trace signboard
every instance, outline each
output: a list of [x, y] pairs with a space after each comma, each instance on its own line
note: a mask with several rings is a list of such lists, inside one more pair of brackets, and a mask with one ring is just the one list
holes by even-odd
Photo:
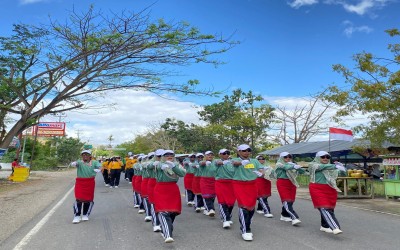
[[19, 138], [15, 136], [14, 136], [12, 141], [9, 146], [10, 147], [15, 148], [19, 148], [20, 142]]
[[41, 137], [52, 136], [65, 136], [65, 122], [40, 122], [38, 125], [34, 126], [32, 135], [35, 135], [37, 132], [37, 136]]

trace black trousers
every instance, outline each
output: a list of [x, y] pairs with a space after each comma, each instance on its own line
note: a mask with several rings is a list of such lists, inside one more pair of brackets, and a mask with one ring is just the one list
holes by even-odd
[[119, 186], [121, 171], [121, 169], [111, 169], [110, 177], [111, 175], [110, 182], [110, 186]]
[[186, 190], [186, 202], [193, 202], [195, 197], [194, 193], [190, 190]]
[[103, 170], [103, 173], [102, 173], [104, 181], [105, 184], [109, 184], [110, 182], [109, 175], [107, 170]]
[[214, 207], [215, 197], [210, 197], [212, 198], [203, 198], [204, 200], [204, 204], [207, 211], [214, 210], [215, 212], [215, 205]]
[[194, 208], [199, 208], [204, 207], [204, 203], [202, 195], [195, 195], [195, 199], [193, 200], [195, 200], [195, 204]]
[[130, 169], [126, 169], [125, 174], [125, 179], [128, 178], [129, 182], [132, 182], [132, 180], [134, 172], [133, 168], [128, 168]]
[[156, 215], [159, 215], [155, 213], [154, 204], [150, 203], [151, 213], [152, 219], [152, 223], [153, 227], [156, 226], [160, 226], [160, 224], [159, 217]]
[[[76, 200], [76, 201], [73, 206], [74, 214], [76, 216], [80, 216], [82, 212], [83, 214], [89, 216], [92, 210], [94, 203], [95, 202], [84, 202]], [[83, 212], [82, 210], [83, 208]]]
[[334, 211], [333, 209], [320, 208], [317, 210], [319, 210], [321, 217], [321, 226], [325, 228], [336, 229], [340, 229], [340, 225], [338, 221], [335, 216]]
[[164, 238], [173, 237], [173, 224], [175, 219], [178, 214], [173, 212], [159, 212], [158, 215]]
[[247, 233], [251, 233], [251, 221], [255, 211], [254, 209], [252, 210], [248, 210], [244, 208], [239, 208], [239, 217], [240, 227], [242, 234]]
[[232, 220], [232, 216], [233, 206], [229, 206], [225, 204], [219, 204], [219, 210], [221, 219], [223, 222], [230, 221]]
[[271, 212], [268, 202], [268, 197], [261, 197], [259, 198], [258, 199], [258, 203], [257, 210], [265, 212], [263, 213], [265, 214], [270, 214]]
[[299, 217], [295, 211], [294, 212], [293, 206], [293, 202], [289, 202], [285, 201], [283, 203], [281, 215], [285, 217], [289, 217], [293, 220], [296, 219], [300, 218]]

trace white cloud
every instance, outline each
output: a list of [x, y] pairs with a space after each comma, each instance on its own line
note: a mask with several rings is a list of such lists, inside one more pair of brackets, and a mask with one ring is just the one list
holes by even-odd
[[24, 5], [37, 3], [42, 2], [46, 2], [49, 0], [21, 0], [19, 1], [20, 5]]
[[325, 0], [324, 3], [327, 4], [333, 4], [342, 5], [344, 9], [348, 12], [353, 13], [360, 15], [365, 15], [363, 14], [371, 13], [374, 9], [378, 9], [386, 6], [387, 2], [389, 2], [389, 0], [359, 0], [355, 2], [358, 2], [354, 4], [349, 2], [353, 2], [355, 1], [335, 0]]
[[[198, 116], [197, 112], [199, 108], [195, 108], [196, 103], [165, 99], [153, 94], [147, 92], [129, 91], [116, 91], [107, 94], [107, 99], [96, 100], [103, 105], [109, 105], [110, 108], [104, 109], [99, 113], [94, 110], [89, 110], [84, 113], [79, 112], [69, 112], [63, 120], [67, 122], [67, 135], [75, 138], [79, 135], [82, 140], [97, 145], [106, 145], [110, 142], [106, 139], [111, 135], [115, 138], [111, 145], [121, 144], [120, 143], [133, 140], [135, 136], [145, 132], [151, 125], [163, 123], [165, 119], [173, 117], [186, 123], [193, 123], [197, 124], [201, 123]], [[56, 120], [55, 118], [47, 116], [41, 120], [48, 119]], [[116, 104], [112, 108], [112, 103]]]
[[297, 9], [303, 6], [317, 4], [318, 2], [318, 0], [295, 0], [291, 2], [288, 2], [288, 3], [292, 8], [296, 8]]
[[347, 37], [351, 37], [353, 34], [354, 33], [358, 32], [363, 33], [369, 34], [370, 33], [374, 30], [373, 29], [365, 25], [359, 26], [353, 26], [355, 25], [351, 22], [347, 20], [342, 23], [346, 26], [343, 32]]

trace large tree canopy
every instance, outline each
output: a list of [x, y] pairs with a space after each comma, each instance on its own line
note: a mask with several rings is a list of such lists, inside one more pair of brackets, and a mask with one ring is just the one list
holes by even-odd
[[[13, 34], [7, 37], [0, 37], [0, 133], [0, 147], [7, 147], [13, 136], [20, 133], [26, 128], [37, 122], [39, 118], [47, 114], [85, 108], [86, 101], [106, 91], [116, 89], [133, 89], [157, 92], [169, 91], [187, 94], [212, 94], [211, 90], [198, 90], [198, 81], [189, 79], [187, 83], [166, 83], [162, 78], [176, 73], [169, 65], [185, 66], [194, 63], [203, 63], [220, 64], [212, 55], [225, 52], [238, 43], [217, 35], [203, 34], [196, 28], [184, 22], [167, 22], [161, 19], [154, 23], [150, 18], [148, 9], [138, 13], [104, 14], [91, 8], [86, 13], [71, 12], [68, 20], [64, 24], [51, 19], [49, 25], [33, 26], [20, 24], [14, 25]], [[7, 134], [5, 132], [5, 120], [11, 113], [20, 117]]]
[[[354, 55], [354, 60], [356, 63], [356, 71], [353, 71], [342, 65], [334, 65], [334, 70], [342, 74], [348, 84], [348, 88], [345, 87], [331, 86], [326, 96], [327, 99], [334, 102], [340, 106], [338, 114], [343, 116], [347, 115], [351, 115], [359, 111], [368, 116], [370, 123], [357, 126], [354, 130], [362, 132], [365, 137], [378, 145], [385, 140], [396, 143], [400, 143], [400, 91], [399, 87], [400, 79], [400, 72], [399, 68], [400, 62], [400, 43], [389, 44], [388, 48], [393, 55], [393, 58], [384, 58], [365, 52]], [[400, 38], [400, 33], [398, 28], [385, 31], [393, 38]]]

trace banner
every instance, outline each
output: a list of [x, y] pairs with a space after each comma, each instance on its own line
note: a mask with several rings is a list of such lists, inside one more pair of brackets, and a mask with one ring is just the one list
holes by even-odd
[[37, 132], [37, 136], [42, 137], [61, 136], [65, 136], [65, 122], [40, 122], [38, 125], [34, 126], [33, 130], [32, 135], [35, 135]]
[[347, 130], [339, 128], [334, 128], [330, 127], [329, 130], [329, 139], [332, 140], [336, 140], [353, 141], [353, 135], [351, 130]]

